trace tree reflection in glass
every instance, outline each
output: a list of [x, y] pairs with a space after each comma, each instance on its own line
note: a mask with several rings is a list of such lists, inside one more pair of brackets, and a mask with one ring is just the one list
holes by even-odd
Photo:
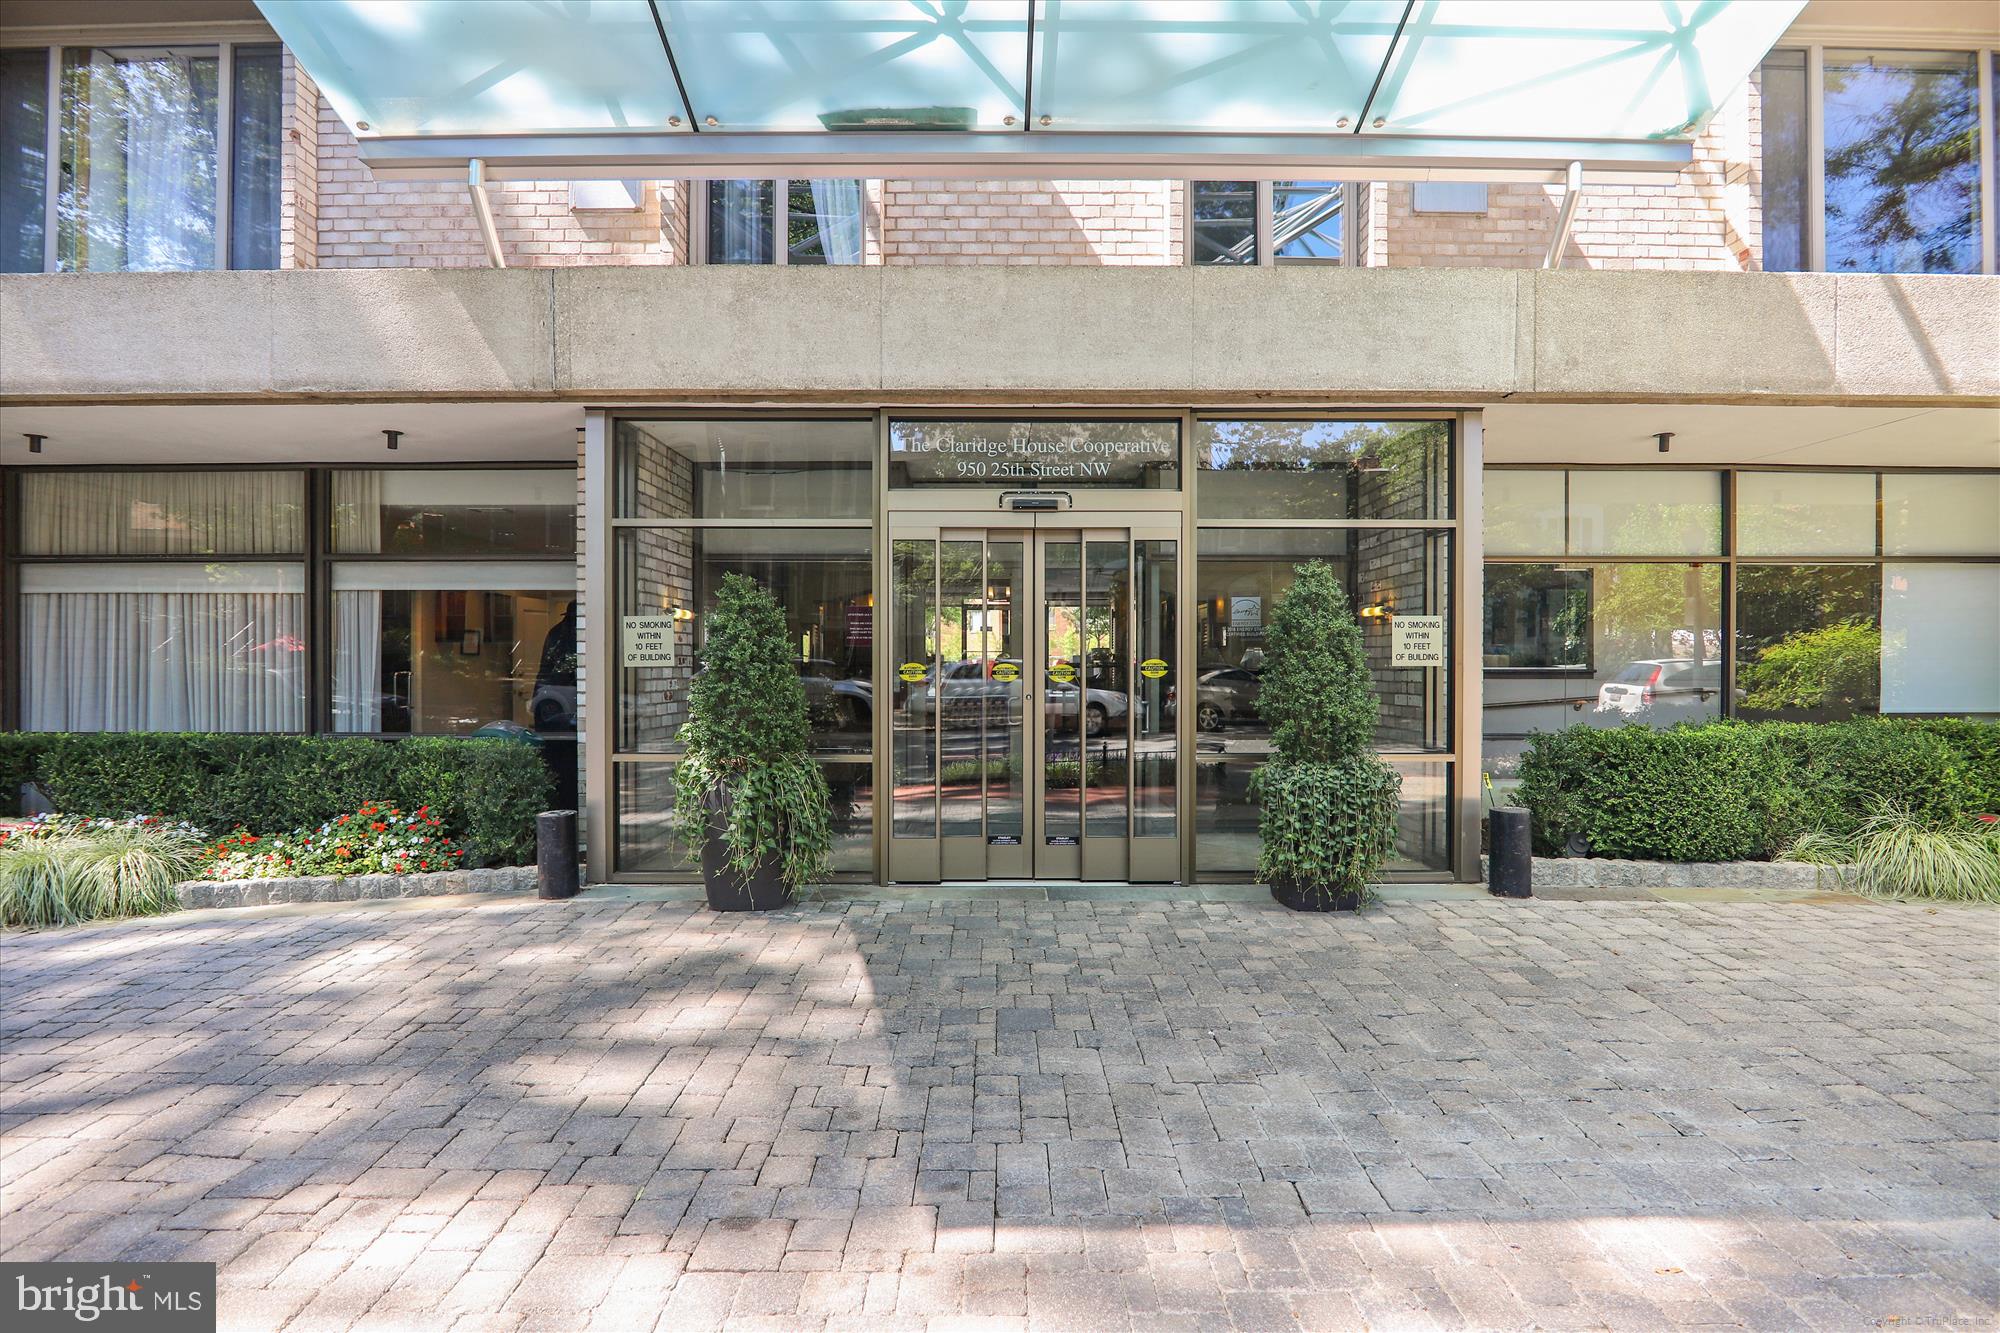
[[1974, 273], [1979, 269], [1976, 69], [1970, 53], [1828, 51], [1824, 67], [1826, 265], [1829, 271]]
[[1737, 711], [1739, 716], [1821, 721], [1871, 714], [1879, 710], [1881, 639], [1879, 611], [1880, 587], [1876, 569], [1865, 565], [1772, 566], [1744, 565], [1737, 574]]

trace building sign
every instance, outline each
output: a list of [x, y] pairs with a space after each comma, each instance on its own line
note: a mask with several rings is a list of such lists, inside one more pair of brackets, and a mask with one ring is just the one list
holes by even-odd
[[1419, 616], [1398, 616], [1393, 619], [1391, 630], [1391, 667], [1443, 667], [1445, 663], [1445, 631], [1443, 615], [1423, 615]]
[[890, 425], [891, 489], [973, 486], [1056, 488], [1070, 487], [1172, 489], [1178, 487], [1179, 423], [1172, 421], [896, 421]]
[[1262, 609], [1262, 598], [1258, 596], [1236, 596], [1230, 598], [1230, 628], [1237, 632], [1261, 630], [1263, 624]]
[[621, 633], [622, 665], [626, 668], [662, 667], [674, 665], [674, 618], [670, 615], [623, 616]]
[[1157, 680], [1163, 678], [1168, 674], [1169, 666], [1165, 660], [1157, 658], [1147, 658], [1140, 663], [1139, 670], [1142, 677], [1151, 680]]
[[872, 645], [873, 606], [862, 606], [849, 606], [846, 611], [846, 640], [849, 647]]

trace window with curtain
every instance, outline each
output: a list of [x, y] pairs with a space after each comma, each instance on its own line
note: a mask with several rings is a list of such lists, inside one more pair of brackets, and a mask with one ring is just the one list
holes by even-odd
[[229, 268], [242, 270], [279, 268], [282, 165], [282, 50], [277, 44], [236, 46], [232, 53], [232, 140], [229, 203]]
[[45, 267], [45, 236], [47, 184], [48, 51], [44, 48], [0, 50], [0, 273], [40, 273]]
[[122, 556], [149, 555], [298, 555], [304, 550], [304, 474], [294, 471], [221, 472], [189, 470], [170, 472], [29, 472], [21, 475], [21, 551], [25, 555]]
[[384, 469], [336, 471], [332, 479], [333, 511], [332, 549], [339, 554], [379, 554], [414, 556], [568, 555], [576, 548], [576, 473], [570, 469]]
[[1763, 269], [1772, 272], [1799, 272], [1811, 268], [1811, 251], [1808, 228], [1809, 155], [1808, 52], [1801, 50], [1773, 50], [1762, 64], [1759, 81], [1762, 136]]
[[720, 180], [707, 183], [706, 258], [712, 264], [747, 264], [850, 265], [863, 263], [863, 183], [859, 180]]

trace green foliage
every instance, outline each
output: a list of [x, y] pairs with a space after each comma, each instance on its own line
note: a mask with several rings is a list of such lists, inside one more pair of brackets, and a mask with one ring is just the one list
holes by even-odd
[[288, 834], [259, 836], [240, 828], [200, 847], [198, 877], [216, 881], [297, 876], [351, 876], [369, 874], [416, 874], [461, 869], [465, 852], [445, 830], [442, 819], [424, 806], [411, 811], [371, 801], [312, 828], [296, 830]]
[[810, 758], [808, 708], [783, 615], [775, 600], [747, 576], [731, 573], [722, 579], [708, 623], [701, 669], [690, 692], [689, 719], [679, 732], [687, 754], [676, 766], [675, 825], [684, 843], [699, 849], [715, 817], [733, 869], [746, 874], [768, 856], [779, 859], [783, 879], [792, 888], [825, 876], [831, 846], [830, 795], [822, 771]]
[[13, 814], [20, 810], [20, 792], [22, 785], [36, 778], [42, 758], [51, 738], [47, 733], [0, 732], [0, 814]]
[[547, 806], [553, 788], [548, 772], [534, 747], [503, 739], [426, 737], [389, 742], [357, 737], [160, 733], [76, 733], [45, 736], [36, 777], [59, 809], [105, 815], [153, 814], [211, 829], [242, 827], [266, 831], [312, 827], [372, 800], [411, 810], [426, 805], [452, 830], [462, 831], [470, 864], [526, 864], [534, 860], [534, 815]]
[[1260, 715], [1271, 726], [1274, 758], [1253, 776], [1251, 794], [1259, 805], [1260, 852], [1258, 874], [1266, 883], [1288, 883], [1327, 894], [1360, 893], [1394, 847], [1401, 777], [1371, 751], [1377, 708], [1360, 638], [1344, 589], [1327, 563], [1316, 561], [1298, 567], [1296, 581], [1274, 607], [1258, 703]]
[[76, 852], [80, 839], [14, 838], [0, 845], [0, 923], [9, 926], [71, 925], [83, 918], [80, 914]]
[[2000, 796], [2000, 724], [1867, 717], [1838, 723], [1720, 722], [1653, 730], [1637, 724], [1611, 729], [1579, 726], [1531, 737], [1521, 768], [1520, 802], [1532, 811], [1536, 852], [1552, 856], [1579, 838], [1593, 855], [1683, 861], [1769, 859], [1807, 833], [1851, 838], [1877, 808], [1890, 801], [1927, 826], [1942, 826], [1982, 812]]
[[1785, 851], [1785, 859], [1831, 866], [1840, 882], [1885, 896], [2000, 903], [2000, 825], [1963, 820], [1941, 825], [1929, 823], [1890, 803], [1870, 815], [1855, 834], [1845, 838], [1816, 833], [1804, 835]]
[[1271, 742], [1278, 762], [1288, 764], [1341, 762], [1370, 754], [1377, 710], [1357, 622], [1353, 618], [1345, 592], [1328, 563], [1313, 561], [1298, 567], [1296, 581], [1277, 602], [1270, 626], [1258, 700], [1259, 715], [1271, 726]]
[[1866, 619], [1854, 619], [1817, 629], [1799, 632], [1763, 649], [1754, 660], [1743, 661], [1739, 669], [1743, 707], [1763, 712], [1835, 708], [1851, 711], [1879, 697], [1880, 628]]
[[189, 831], [151, 821], [83, 820], [47, 817], [0, 840], [0, 924], [35, 926], [70, 924], [93, 919], [155, 914], [176, 910], [180, 904], [174, 886], [193, 875], [196, 841]]

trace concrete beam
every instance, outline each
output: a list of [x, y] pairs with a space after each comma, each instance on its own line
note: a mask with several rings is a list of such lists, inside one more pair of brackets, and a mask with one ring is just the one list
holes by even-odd
[[2000, 278], [1557, 271], [1506, 269], [943, 267], [462, 269], [0, 276], [0, 396], [15, 401], [562, 399], [602, 402], [655, 399], [908, 401], [949, 396], [998, 402], [1285, 401], [1640, 401], [1928, 404], [2000, 403]]

